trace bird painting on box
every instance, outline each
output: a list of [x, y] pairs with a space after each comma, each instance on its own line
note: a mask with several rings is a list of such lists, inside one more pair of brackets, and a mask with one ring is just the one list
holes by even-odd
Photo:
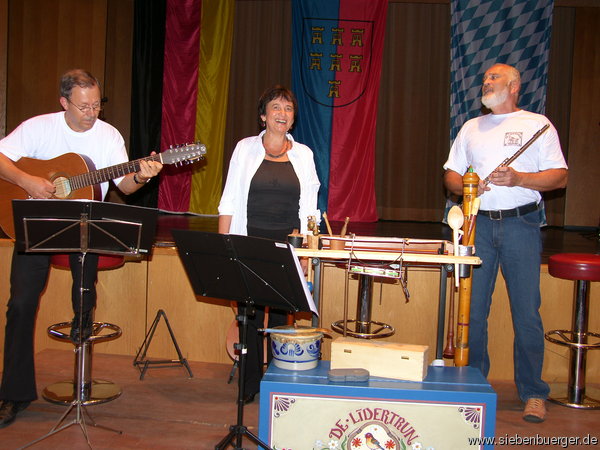
[[366, 444], [369, 449], [377, 450], [379, 449], [384, 450], [377, 439], [370, 433], [365, 433], [365, 438]]

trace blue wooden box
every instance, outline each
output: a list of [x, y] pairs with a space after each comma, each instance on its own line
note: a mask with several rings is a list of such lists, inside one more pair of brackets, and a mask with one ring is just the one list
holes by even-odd
[[289, 371], [270, 365], [261, 383], [259, 421], [259, 438], [273, 448], [290, 450], [327, 449], [353, 450], [382, 448], [386, 450], [425, 449], [493, 448], [492, 444], [486, 444], [482, 438], [494, 439], [497, 395], [479, 371], [470, 367], [429, 367], [427, 376], [423, 382], [406, 381], [371, 377], [367, 382], [349, 383], [336, 383], [328, 381], [329, 361], [320, 361], [315, 369], [304, 371]]

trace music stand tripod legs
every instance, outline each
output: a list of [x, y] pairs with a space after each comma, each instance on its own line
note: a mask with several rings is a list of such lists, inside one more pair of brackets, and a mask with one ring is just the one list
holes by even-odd
[[234, 346], [239, 352], [239, 368], [238, 387], [237, 410], [237, 420], [236, 424], [230, 426], [230, 432], [215, 446], [215, 450], [221, 450], [225, 449], [235, 441], [234, 449], [242, 449], [242, 438], [245, 436], [256, 444], [265, 449], [270, 450], [269, 446], [263, 442], [246, 427], [243, 423], [244, 400], [245, 394], [245, 379], [247, 348], [248, 320], [248, 309], [252, 307], [247, 304], [238, 308], [238, 315], [235, 317], [239, 324], [240, 334], [240, 342]]

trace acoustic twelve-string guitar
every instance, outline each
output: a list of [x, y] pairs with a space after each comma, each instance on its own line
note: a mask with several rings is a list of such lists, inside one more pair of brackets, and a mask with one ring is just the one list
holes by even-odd
[[[74, 153], [68, 153], [49, 160], [41, 160], [23, 157], [14, 164], [20, 169], [30, 174], [47, 179], [54, 184], [56, 191], [53, 198], [62, 199], [78, 199], [101, 200], [101, 190], [99, 184], [140, 170], [140, 161], [158, 161], [164, 165], [180, 163], [202, 159], [206, 153], [205, 145], [198, 143], [178, 146], [157, 154], [101, 169], [95, 170], [94, 164], [88, 157]], [[12, 199], [29, 199], [27, 192], [20, 187], [4, 180], [0, 180], [0, 227], [9, 237], [14, 238], [15, 233], [12, 212]]]

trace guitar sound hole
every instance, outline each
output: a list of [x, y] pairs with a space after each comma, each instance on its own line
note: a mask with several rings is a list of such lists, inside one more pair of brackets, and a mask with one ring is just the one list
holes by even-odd
[[70, 183], [66, 177], [57, 177], [53, 182], [55, 186], [56, 190], [54, 196], [55, 197], [61, 199], [65, 199], [70, 197], [71, 193]]

